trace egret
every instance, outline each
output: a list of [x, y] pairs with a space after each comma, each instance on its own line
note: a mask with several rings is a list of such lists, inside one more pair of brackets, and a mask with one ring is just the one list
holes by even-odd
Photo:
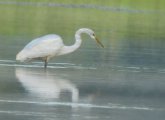
[[52, 58], [52, 57], [57, 56], [63, 55], [71, 53], [80, 47], [80, 46], [82, 42], [81, 36], [83, 32], [84, 33], [88, 35], [93, 39], [102, 47], [104, 47], [102, 43], [97, 39], [95, 34], [94, 31], [88, 28], [82, 28], [78, 30], [77, 30], [75, 34], [75, 39], [76, 39], [74, 44], [70, 46], [65, 46], [63, 43], [63, 41], [60, 36], [55, 34], [51, 34], [40, 37], [33, 40], [24, 47], [16, 56], [16, 60], [23, 62], [34, 60], [40, 60], [44, 61], [44, 66], [46, 69], [48, 61]]

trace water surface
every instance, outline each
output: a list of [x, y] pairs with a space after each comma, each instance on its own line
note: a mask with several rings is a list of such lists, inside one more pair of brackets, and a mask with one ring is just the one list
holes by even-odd
[[137, 68], [118, 68], [117, 66], [109, 69], [82, 67], [76, 65], [63, 63], [49, 66], [50, 68], [46, 71], [40, 66], [35, 67], [30, 65], [19, 66], [21, 64], [15, 64], [8, 62], [8, 64], [1, 61], [0, 71], [1, 78], [0, 107], [0, 119], [24, 119], [22, 118], [30, 119], [76, 119], [106, 119], [104, 120], [113, 119], [135, 119], [135, 115], [137, 119], [151, 119], [164, 118], [164, 114], [165, 109], [164, 102], [165, 98], [164, 97], [164, 73], [158, 72], [159, 71], [153, 72], [148, 70], [144, 71]]

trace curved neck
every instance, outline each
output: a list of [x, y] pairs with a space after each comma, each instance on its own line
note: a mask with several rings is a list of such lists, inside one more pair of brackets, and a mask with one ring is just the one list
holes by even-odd
[[82, 33], [86, 33], [89, 34], [87, 33], [85, 28], [83, 28], [78, 30], [77, 30], [75, 34], [75, 43], [73, 45], [69, 46], [64, 46], [60, 52], [59, 55], [62, 55], [74, 52], [75, 50], [79, 48], [82, 42], [81, 35]]

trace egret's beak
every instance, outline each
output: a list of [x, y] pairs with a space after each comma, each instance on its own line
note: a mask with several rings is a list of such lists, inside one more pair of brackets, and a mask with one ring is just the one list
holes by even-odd
[[98, 38], [95, 37], [95, 39], [98, 45], [99, 44], [103, 49], [104, 47], [104, 45], [100, 42]]

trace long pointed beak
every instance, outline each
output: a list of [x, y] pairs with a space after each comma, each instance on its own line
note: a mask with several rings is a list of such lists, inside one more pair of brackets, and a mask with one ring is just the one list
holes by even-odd
[[100, 42], [98, 38], [95, 37], [95, 39], [98, 45], [99, 44], [103, 49], [104, 47], [104, 45]]

